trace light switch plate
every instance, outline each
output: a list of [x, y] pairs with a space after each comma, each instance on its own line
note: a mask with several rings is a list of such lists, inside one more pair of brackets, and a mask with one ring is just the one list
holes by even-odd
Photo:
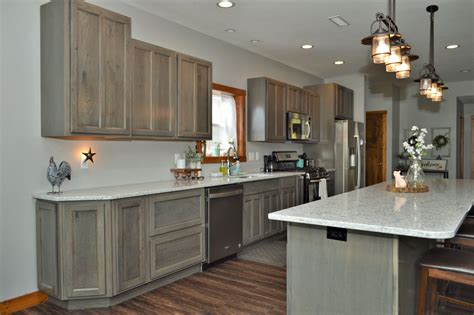
[[249, 152], [248, 155], [248, 160], [250, 161], [254, 161], [255, 159], [255, 153], [253, 152]]
[[255, 159], [257, 162], [260, 158], [259, 152], [255, 152]]

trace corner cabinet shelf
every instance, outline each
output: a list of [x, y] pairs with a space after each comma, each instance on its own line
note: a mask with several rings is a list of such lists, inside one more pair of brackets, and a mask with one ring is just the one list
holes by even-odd
[[66, 139], [89, 139], [93, 138], [171, 140], [210, 139], [212, 130], [212, 63], [130, 38], [132, 19], [81, 0], [54, 0], [41, 6], [41, 100], [42, 136]]

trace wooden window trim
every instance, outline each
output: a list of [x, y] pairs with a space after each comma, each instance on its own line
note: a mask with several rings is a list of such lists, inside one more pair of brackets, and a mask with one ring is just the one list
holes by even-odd
[[[235, 100], [236, 105], [237, 123], [237, 149], [238, 153], [239, 161], [246, 162], [246, 107], [245, 105], [246, 91], [244, 90], [220, 84], [214, 83], [213, 82], [212, 89], [228, 93], [233, 95]], [[215, 163], [220, 163], [224, 157], [221, 156], [217, 157], [213, 157], [205, 156], [202, 163], [206, 164]], [[202, 142], [197, 140], [197, 152], [202, 153]]]

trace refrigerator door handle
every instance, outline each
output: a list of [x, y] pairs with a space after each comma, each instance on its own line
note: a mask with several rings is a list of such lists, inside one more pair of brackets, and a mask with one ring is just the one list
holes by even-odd
[[356, 141], [356, 150], [357, 168], [357, 177], [355, 189], [359, 189], [360, 188], [361, 178], [361, 160], [360, 158], [361, 154], [361, 150], [360, 139], [359, 135], [354, 135], [354, 137]]

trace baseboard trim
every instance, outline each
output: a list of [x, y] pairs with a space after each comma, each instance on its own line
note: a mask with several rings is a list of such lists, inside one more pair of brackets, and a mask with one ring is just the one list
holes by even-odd
[[2, 315], [6, 314], [10, 314], [26, 309], [45, 302], [48, 300], [48, 295], [39, 291], [37, 291], [25, 295], [1, 302], [0, 303], [0, 314]]

